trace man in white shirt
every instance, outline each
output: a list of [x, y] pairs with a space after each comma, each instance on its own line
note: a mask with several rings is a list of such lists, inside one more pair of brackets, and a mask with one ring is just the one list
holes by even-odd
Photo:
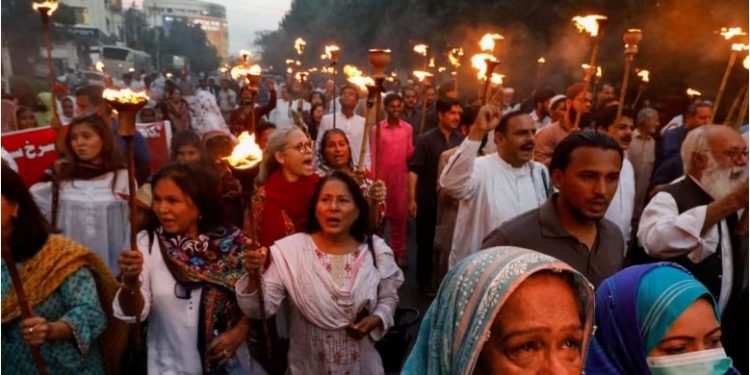
[[609, 220], [618, 226], [622, 232], [624, 238], [627, 243], [631, 236], [631, 224], [635, 202], [635, 174], [632, 164], [626, 157], [628, 148], [632, 140], [634, 124], [632, 116], [629, 112], [623, 112], [619, 119], [617, 117], [618, 106], [609, 106], [598, 111], [595, 121], [597, 130], [608, 134], [616, 140], [623, 151], [624, 156], [617, 190], [605, 214], [605, 218]]
[[275, 124], [279, 129], [283, 129], [295, 126], [293, 120], [292, 112], [293, 101], [288, 85], [281, 85], [281, 95], [276, 102], [276, 106], [268, 115], [269, 121]]
[[[546, 166], [531, 160], [533, 156], [535, 127], [530, 115], [519, 111], [513, 111], [502, 116], [499, 108], [492, 106], [485, 106], [480, 110], [468, 136], [461, 144], [444, 169], [439, 180], [442, 191], [460, 201], [449, 261], [449, 267], [480, 249], [485, 236], [505, 222], [524, 212], [537, 208], [544, 203], [552, 190]], [[493, 130], [497, 152], [477, 158], [477, 152], [484, 137]]]
[[[341, 110], [333, 114], [328, 114], [323, 117], [318, 132], [316, 143], [320, 143], [325, 132], [330, 129], [334, 128], [333, 123], [333, 116], [336, 116], [336, 127], [345, 131], [349, 137], [352, 161], [355, 166], [358, 164], [364, 134], [365, 118], [355, 114], [354, 109], [357, 103], [358, 97], [357, 89], [353, 85], [346, 84], [339, 89], [339, 99]], [[370, 169], [370, 150], [366, 147], [365, 154], [365, 166]]]
[[646, 253], [652, 257], [676, 262], [687, 268], [698, 280], [706, 286], [718, 303], [722, 319], [722, 341], [729, 356], [734, 358], [747, 357], [747, 329], [741, 327], [747, 327], [747, 248], [748, 180], [747, 173], [748, 153], [747, 144], [738, 132], [728, 126], [706, 125], [689, 131], [681, 147], [681, 157], [687, 174], [684, 178], [669, 185], [655, 195], [643, 211], [638, 231], [638, 238]]

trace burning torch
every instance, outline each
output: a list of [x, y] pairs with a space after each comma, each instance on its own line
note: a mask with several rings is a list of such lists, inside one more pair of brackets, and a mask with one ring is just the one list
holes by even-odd
[[[428, 87], [432, 85], [433, 74], [427, 71], [414, 71], [413, 74], [424, 88], [423, 92], [427, 93], [426, 92]], [[422, 114], [420, 122], [419, 133], [420, 137], [423, 133], [426, 121], [427, 104], [426, 95], [423, 95], [422, 106], [421, 110]]]
[[[593, 41], [593, 46], [592, 48], [589, 66], [594, 68], [596, 65], [596, 60], [599, 44], [601, 37], [600, 29], [603, 27], [607, 20], [607, 17], [600, 15], [588, 15], [586, 16], [575, 16], [572, 20], [576, 28], [581, 32], [585, 32], [589, 34]], [[587, 84], [581, 95], [585, 98], [589, 87], [588, 85], [591, 81], [591, 77], [593, 74], [593, 69], [584, 75], [584, 80]], [[580, 111], [576, 111], [576, 117], [574, 125], [575, 130], [579, 127], [582, 113]]]
[[333, 87], [333, 91], [331, 101], [332, 101], [333, 121], [333, 128], [336, 128], [336, 86], [337, 75], [338, 71], [337, 69], [338, 61], [340, 54], [340, 48], [335, 45], [325, 45], [325, 53], [320, 57], [324, 60], [331, 60], [329, 66], [332, 70]]
[[368, 60], [374, 69], [374, 73], [373, 77], [375, 81], [376, 93], [376, 131], [375, 154], [376, 156], [374, 162], [375, 178], [378, 179], [380, 175], [380, 157], [381, 129], [379, 125], [382, 117], [382, 94], [384, 90], [383, 85], [386, 76], [384, 71], [391, 61], [391, 51], [388, 49], [370, 49], [368, 52]]
[[[261, 67], [257, 64], [251, 65], [249, 61], [250, 53], [246, 51], [240, 51], [241, 61], [230, 69], [230, 74], [234, 80], [244, 80], [248, 87], [247, 89], [257, 92], [257, 86], [260, 80], [262, 71]], [[251, 123], [251, 128], [255, 132], [256, 124], [254, 103], [255, 99], [255, 93], [251, 97], [250, 109]]]
[[643, 69], [637, 71], [637, 76], [640, 78], [640, 82], [636, 96], [630, 108], [635, 109], [638, 103], [644, 89], [650, 80], [650, 71]]
[[458, 92], [458, 69], [461, 65], [461, 59], [464, 55], [463, 49], [460, 47], [456, 48], [452, 48], [448, 55], [450, 64], [453, 66], [453, 70], [451, 74], [453, 76], [454, 86], [454, 91]]
[[642, 33], [640, 29], [628, 29], [623, 36], [623, 41], [625, 45], [624, 55], [625, 53], [625, 60], [623, 78], [620, 95], [616, 118], [616, 122], [620, 120], [624, 106], [626, 92], [629, 80], [631, 65], [634, 59], [635, 54], [637, 54], [639, 47], [638, 45], [642, 38]]
[[59, 5], [57, 0], [44, 0], [46, 1], [32, 3], [33, 9], [39, 13], [44, 29], [46, 51], [47, 55], [48, 75], [50, 89], [50, 93], [53, 94], [52, 103], [52, 113], [54, 118], [58, 117], [57, 110], [56, 100], [54, 97], [54, 84], [56, 80], [54, 70], [51, 54], [52, 47], [51, 46], [50, 32], [49, 28], [50, 18]]
[[[739, 43], [733, 43], [731, 49], [731, 54], [720, 85], [713, 107], [710, 123], [713, 123], [715, 117], [720, 105], [721, 100], [725, 91], [727, 82], [737, 58], [739, 52], [747, 51], [748, 47], [747, 45]], [[748, 35], [741, 28], [737, 27], [728, 28], [724, 27], [717, 32], [721, 35], [728, 41], [736, 40], [737, 37]]]
[[494, 80], [496, 82], [502, 82], [502, 77], [499, 75], [496, 76], [494, 72], [495, 67], [500, 63], [496, 56], [495, 48], [496, 46], [496, 40], [505, 40], [502, 35], [494, 33], [487, 33], [481, 38], [479, 43], [482, 53], [476, 54], [471, 58], [472, 66], [478, 70], [478, 79], [484, 80], [484, 84], [482, 102], [483, 105], [487, 103], [489, 98], [490, 83]]

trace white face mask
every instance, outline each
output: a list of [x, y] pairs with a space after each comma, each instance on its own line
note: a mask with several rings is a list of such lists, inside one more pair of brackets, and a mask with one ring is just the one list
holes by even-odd
[[674, 374], [687, 375], [723, 375], [732, 367], [732, 360], [727, 357], [723, 348], [706, 350], [675, 355], [652, 357], [647, 357], [647, 363], [652, 374], [655, 375], [670, 375]]

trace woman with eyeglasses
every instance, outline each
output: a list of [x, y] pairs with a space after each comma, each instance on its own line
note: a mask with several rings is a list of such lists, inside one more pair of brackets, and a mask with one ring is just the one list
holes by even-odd
[[256, 291], [262, 287], [265, 294], [265, 309], [268, 315], [276, 313], [284, 301], [288, 301], [291, 311], [289, 331], [288, 374], [384, 374], [381, 359], [374, 345], [394, 324], [393, 317], [398, 301], [398, 289], [403, 282], [403, 274], [396, 264], [391, 250], [382, 239], [372, 235], [369, 223], [369, 206], [356, 181], [345, 173], [336, 171], [322, 179], [315, 188], [308, 207], [305, 231], [278, 240], [270, 248], [270, 266], [263, 272], [269, 250], [265, 247], [246, 251], [245, 266], [249, 274], [262, 273], [260, 286], [254, 277], [244, 276], [235, 287], [240, 306], [244, 313], [254, 318], [260, 317], [260, 307]]
[[30, 191], [36, 203], [46, 218], [51, 222], [65, 235], [93, 251], [110, 267], [114, 274], [118, 274], [117, 258], [127, 242], [129, 230], [128, 211], [127, 201], [122, 199], [120, 195], [128, 195], [128, 180], [127, 171], [123, 166], [118, 146], [111, 128], [96, 114], [75, 119], [69, 126], [69, 130], [65, 136], [65, 156], [56, 162], [50, 170], [46, 172], [43, 181], [31, 186]]
[[264, 151], [259, 173], [256, 179], [257, 189], [250, 208], [251, 220], [255, 221], [258, 235], [257, 239], [262, 246], [270, 246], [277, 240], [303, 230], [307, 221], [307, 214], [306, 210], [312, 197], [315, 185], [320, 179], [318, 175], [314, 173], [314, 155], [312, 142], [305, 132], [296, 127], [279, 129], [272, 134]]
[[122, 273], [122, 284], [113, 302], [115, 316], [128, 323], [135, 322], [135, 314], [140, 314], [141, 321], [149, 320], [146, 341], [148, 374], [264, 374], [263, 369], [251, 358], [246, 341], [250, 330], [250, 322], [241, 312], [234, 296], [234, 285], [244, 273], [242, 259], [247, 239], [239, 228], [221, 224], [220, 210], [211, 177], [205, 169], [182, 163], [172, 163], [161, 168], [153, 177], [153, 198], [152, 209], [146, 229], [138, 234], [138, 249], [125, 250], [118, 260]]

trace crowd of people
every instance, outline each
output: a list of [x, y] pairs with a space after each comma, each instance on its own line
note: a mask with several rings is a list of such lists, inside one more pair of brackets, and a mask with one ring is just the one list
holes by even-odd
[[[127, 74], [113, 85], [145, 92], [151, 100], [138, 114], [139, 122], [167, 121], [171, 129], [170, 161], [153, 171], [144, 138], [134, 137], [137, 191], [130, 191], [119, 122], [97, 86], [70, 88], [58, 83], [52, 93], [3, 99], [3, 132], [49, 125], [58, 130], [58, 159], [39, 182], [27, 188], [12, 160], [4, 156], [2, 170], [2, 244], [15, 264], [2, 263], [3, 373], [33, 373], [40, 357], [51, 374], [76, 373], [223, 374], [381, 374], [386, 372], [376, 343], [393, 327], [410, 252], [415, 252], [416, 281], [421, 293], [432, 300], [401, 372], [405, 374], [579, 374], [731, 374], [747, 372], [748, 308], [748, 135], [728, 126], [710, 124], [712, 104], [699, 100], [686, 101], [684, 113], [670, 120], [654, 108], [622, 109], [609, 83], [592, 93], [587, 82], [574, 82], [562, 92], [543, 87], [517, 102], [512, 88], [498, 88], [483, 103], [480, 95], [462, 98], [451, 81], [434, 87], [414, 82], [389, 81], [379, 106], [368, 105], [367, 91], [348, 83], [263, 80], [256, 86], [225, 78], [177, 79]], [[252, 134], [264, 157], [252, 168], [237, 169], [226, 160], [243, 132]], [[18, 270], [26, 296], [22, 298], [11, 281], [11, 268]], [[131, 218], [127, 198], [136, 195], [138, 211]], [[130, 248], [130, 227], [137, 229], [136, 248]], [[417, 246], [408, 244], [412, 230]]]

